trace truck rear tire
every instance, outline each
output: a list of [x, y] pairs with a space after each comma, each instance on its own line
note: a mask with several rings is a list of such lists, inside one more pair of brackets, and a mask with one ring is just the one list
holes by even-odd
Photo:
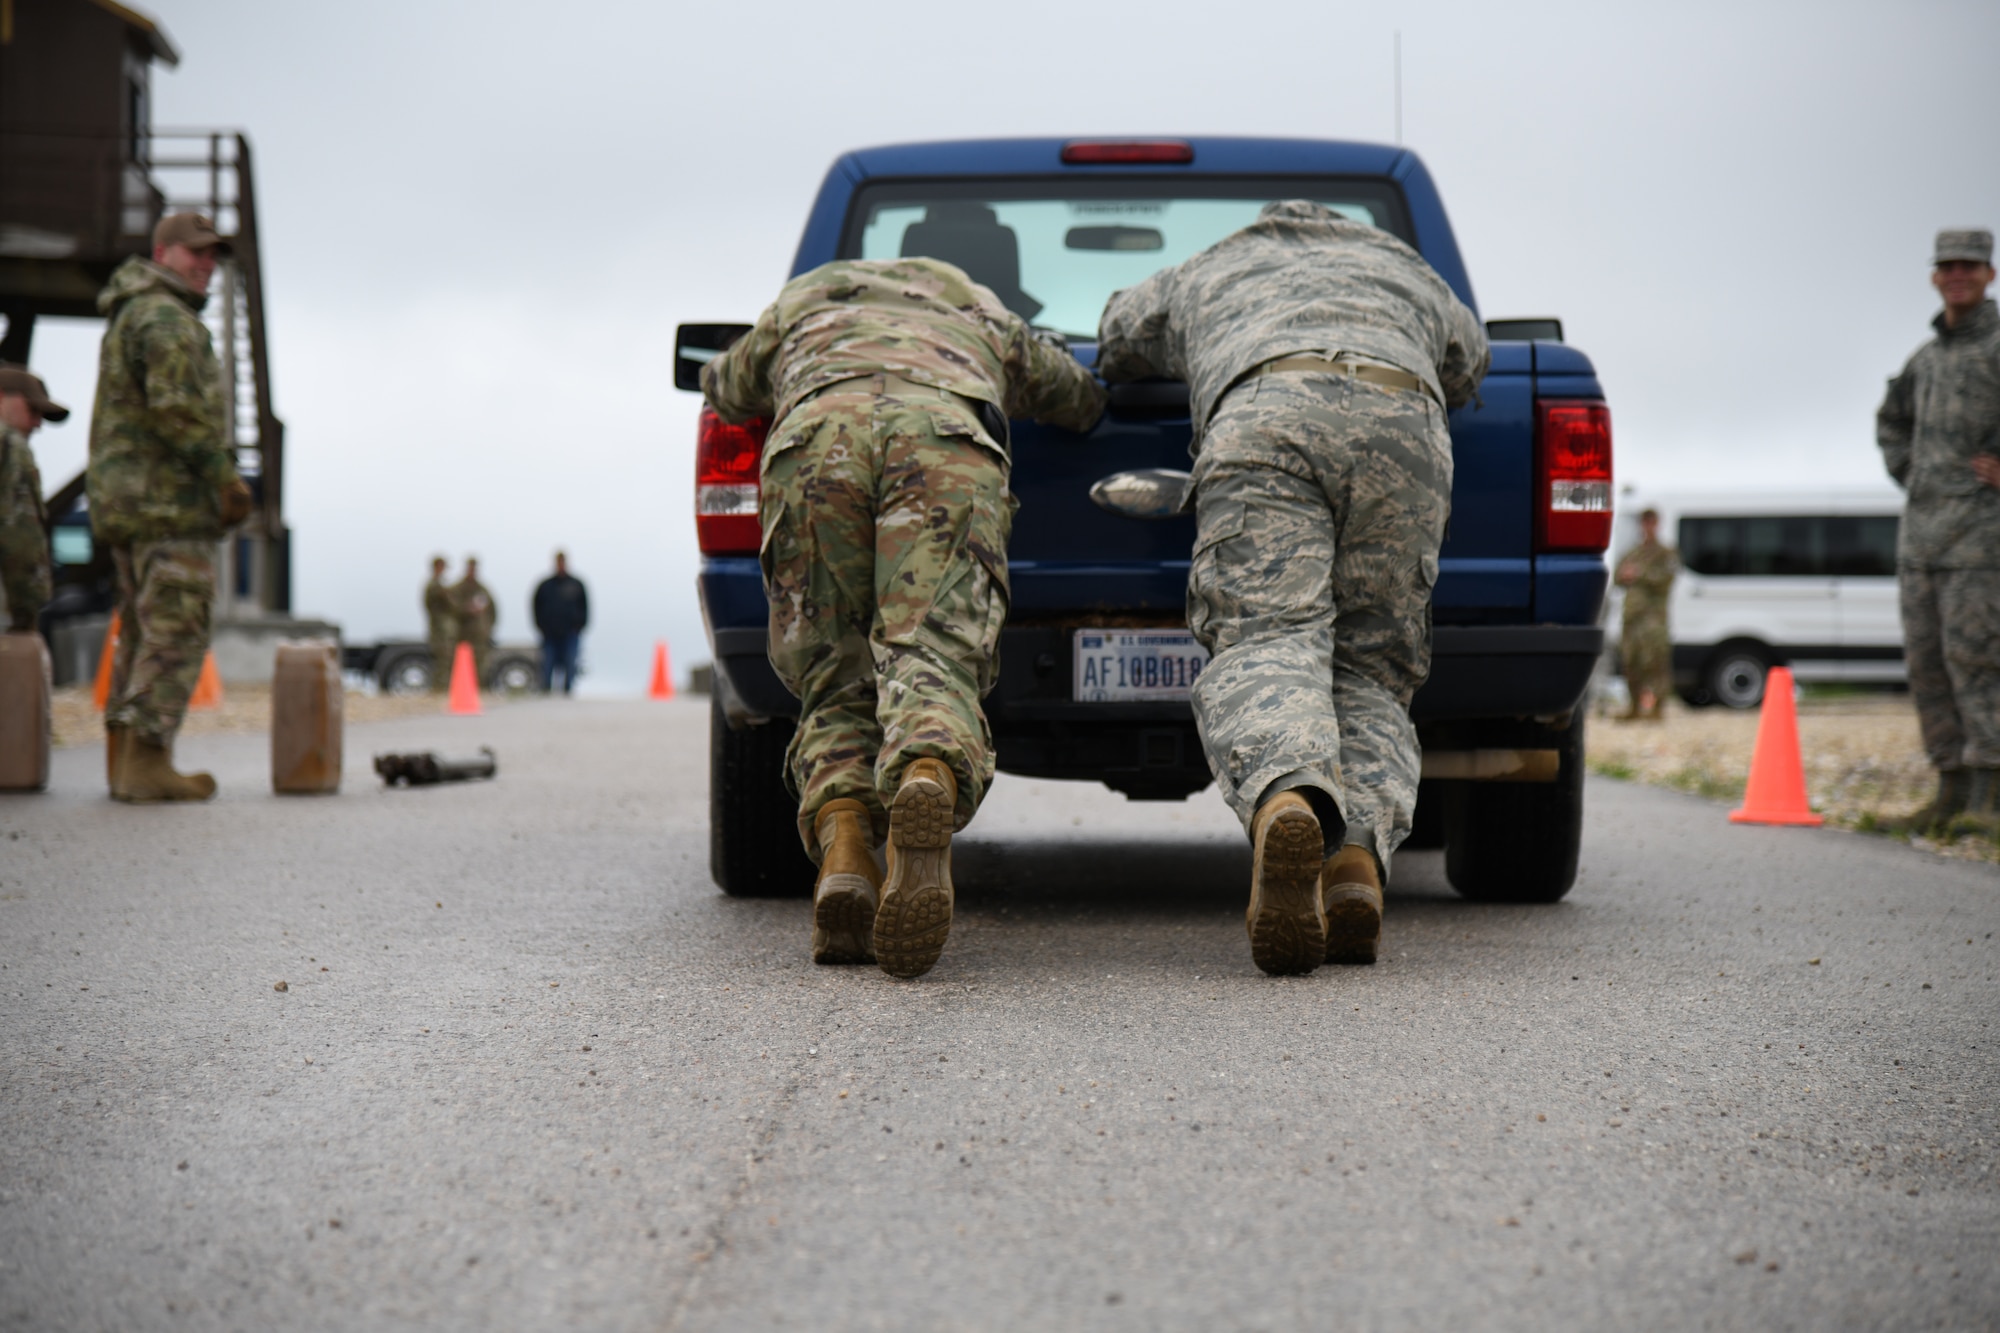
[[1446, 874], [1457, 893], [1472, 901], [1498, 903], [1552, 903], [1564, 897], [1576, 879], [1583, 822], [1584, 714], [1579, 708], [1566, 730], [1550, 732], [1544, 744], [1560, 752], [1558, 779], [1552, 783], [1453, 782], [1445, 785]]
[[784, 756], [797, 724], [784, 717], [732, 730], [718, 700], [711, 694], [711, 876], [724, 893], [741, 897], [794, 897], [811, 895], [817, 870], [802, 848], [797, 828], [797, 804], [784, 783]]

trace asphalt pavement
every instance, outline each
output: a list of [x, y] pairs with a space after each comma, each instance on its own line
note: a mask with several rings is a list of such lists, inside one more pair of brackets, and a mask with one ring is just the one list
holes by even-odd
[[[957, 847], [958, 917], [942, 964], [919, 982], [810, 964], [805, 902], [729, 900], [707, 878], [705, 705], [550, 701], [349, 729], [346, 787], [337, 798], [272, 797], [262, 737], [205, 737], [182, 748], [224, 785], [206, 807], [120, 808], [102, 797], [101, 751], [60, 751], [52, 793], [0, 801], [0, 1329], [610, 1329], [1989, 1328], [2000, 1322], [1999, 874], [1852, 833], [1729, 826], [1723, 806], [1670, 792], [1593, 779], [1581, 880], [1560, 905], [1484, 908], [1455, 898], [1436, 852], [1398, 859], [1380, 964], [1271, 980], [1251, 967], [1242, 925], [1248, 847], [1212, 791], [1181, 805], [1132, 804], [1094, 787], [1005, 779]], [[367, 768], [375, 750], [495, 748], [494, 782], [385, 792]]]

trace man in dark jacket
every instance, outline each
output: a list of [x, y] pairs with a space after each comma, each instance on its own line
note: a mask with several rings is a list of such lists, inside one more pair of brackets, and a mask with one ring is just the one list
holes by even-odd
[[541, 688], [551, 693], [555, 675], [561, 673], [563, 694], [571, 694], [576, 674], [580, 635], [588, 622], [588, 598], [584, 583], [568, 573], [565, 554], [559, 551], [554, 556], [555, 572], [536, 587], [533, 599], [533, 619], [542, 638], [541, 659]]

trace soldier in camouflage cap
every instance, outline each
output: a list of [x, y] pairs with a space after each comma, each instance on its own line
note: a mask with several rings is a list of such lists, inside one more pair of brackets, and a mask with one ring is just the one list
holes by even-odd
[[[497, 603], [478, 577], [478, 560], [468, 556], [462, 577], [450, 590], [456, 641], [468, 644], [472, 648], [476, 683], [484, 684], [497, 621]], [[451, 663], [447, 663], [446, 671], [451, 671]]]
[[456, 609], [451, 587], [445, 581], [447, 562], [442, 556], [432, 559], [431, 578], [424, 588], [423, 599], [432, 664], [430, 689], [434, 693], [442, 693], [447, 689], [452, 669], [455, 645], [458, 639]]
[[206, 800], [216, 788], [208, 774], [181, 774], [172, 768], [171, 751], [209, 645], [218, 541], [251, 510], [251, 493], [238, 474], [225, 428], [222, 378], [209, 331], [200, 318], [211, 276], [227, 244], [201, 214], [175, 214], [162, 219], [155, 232], [153, 258], [129, 258], [113, 275], [97, 302], [109, 321], [101, 346], [98, 388], [91, 429], [87, 486], [92, 524], [98, 540], [110, 549], [118, 579], [120, 631], [106, 716], [113, 798], [131, 802]]
[[1668, 609], [1672, 585], [1680, 566], [1675, 551], [1659, 541], [1659, 511], [1648, 508], [1639, 513], [1642, 541], [1624, 555], [1616, 567], [1615, 582], [1625, 590], [1618, 647], [1631, 700], [1624, 718], [1662, 721], [1664, 700], [1672, 685], [1671, 654]]
[[1467, 400], [1487, 369], [1488, 345], [1480, 322], [1415, 251], [1386, 233], [1307, 200], [1267, 204], [1254, 224], [1112, 298], [1101, 321], [1099, 369], [1109, 383], [1165, 374], [1188, 380], [1194, 412], [1197, 533], [1188, 591], [1189, 627], [1214, 656], [1193, 688], [1195, 717], [1217, 782], [1253, 838], [1253, 876], [1247, 921], [1253, 958], [1267, 973], [1306, 972], [1322, 961], [1373, 962], [1377, 951], [1387, 862], [1410, 831], [1421, 758], [1407, 705], [1429, 672], [1431, 595], [1450, 498], [1452, 462], [1445, 410]]
[[[821, 962], [876, 961], [893, 976], [917, 976], [936, 963], [953, 910], [948, 840], [975, 812], [994, 772], [990, 731], [978, 701], [996, 679], [998, 637], [1009, 606], [1006, 548], [1015, 502], [1008, 490], [1007, 418], [1024, 415], [1082, 432], [1102, 414], [1105, 392], [1064, 347], [1037, 335], [994, 294], [948, 263], [924, 258], [829, 263], [793, 279], [745, 337], [703, 369], [702, 387], [710, 405], [727, 421], [773, 418], [763, 456], [760, 507], [772, 666], [801, 702], [801, 720], [788, 756], [788, 778], [800, 801], [799, 831], [821, 872], [815, 893], [814, 958]], [[877, 878], [872, 848], [888, 836], [887, 882]]]
[[1907, 492], [1898, 556], [1899, 591], [1910, 685], [1929, 759], [1940, 775], [1935, 800], [1900, 823], [1911, 831], [1928, 831], [1962, 812], [2000, 822], [2000, 312], [1986, 294], [1995, 276], [1991, 231], [1961, 228], [1937, 234], [1932, 281], [1945, 306], [1932, 322], [1937, 336], [1919, 348], [1890, 386], [1878, 414], [1878, 441], [1889, 473]]
[[41, 479], [28, 437], [45, 421], [61, 422], [69, 416], [68, 409], [51, 400], [42, 381], [25, 368], [0, 364], [0, 592], [4, 592], [9, 628], [19, 633], [34, 630], [38, 613], [53, 593], [49, 541]]

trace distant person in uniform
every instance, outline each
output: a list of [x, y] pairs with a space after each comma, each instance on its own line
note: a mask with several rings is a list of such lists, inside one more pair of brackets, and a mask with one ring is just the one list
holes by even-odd
[[[954, 908], [948, 845], [977, 809], [994, 773], [991, 733], [978, 701], [995, 683], [999, 634], [1008, 606], [1006, 547], [1012, 518], [1007, 420], [1027, 415], [1077, 431], [1089, 430], [1103, 413], [1104, 391], [1059, 340], [1038, 335], [992, 291], [939, 259], [834, 261], [791, 280], [746, 336], [704, 368], [701, 387], [724, 420], [774, 419], [763, 455], [760, 501], [771, 663], [802, 706], [788, 758], [788, 782], [799, 799], [799, 833], [820, 871], [815, 893], [813, 957], [824, 964], [876, 960], [889, 975], [912, 978], [932, 968], [944, 947]], [[877, 874], [873, 847], [888, 838], [886, 881]]]
[[1908, 677], [1927, 755], [1939, 776], [1935, 799], [1899, 824], [1908, 831], [1927, 832], [1966, 812], [1988, 821], [2000, 820], [2000, 313], [1986, 294], [1995, 276], [1991, 230], [1958, 228], [1937, 233], [1932, 280], [1945, 305], [1931, 323], [1937, 335], [1918, 349], [1890, 386], [1878, 414], [1878, 441], [1888, 472], [1908, 494], [1899, 536], [1898, 579]]
[[477, 557], [467, 557], [463, 576], [451, 589], [456, 640], [471, 645], [478, 683], [484, 687], [497, 616], [497, 606], [490, 593], [479, 580]]
[[219, 541], [252, 511], [252, 493], [237, 473], [232, 444], [225, 434], [224, 383], [208, 329], [200, 317], [213, 271], [228, 246], [205, 215], [179, 212], [162, 218], [155, 230], [152, 258], [131, 257], [115, 271], [96, 303], [107, 319], [90, 437], [87, 482], [90, 518], [97, 540], [110, 550], [118, 581], [120, 631], [105, 715], [112, 797], [133, 803], [206, 800], [216, 789], [206, 773], [182, 774], [172, 767], [171, 751], [209, 646]]
[[16, 632], [34, 631], [41, 608], [49, 601], [53, 591], [49, 536], [41, 480], [29, 438], [45, 421], [60, 422], [68, 418], [69, 410], [51, 400], [42, 380], [23, 367], [0, 364], [0, 592], [4, 592], [9, 628]]
[[431, 561], [431, 576], [423, 591], [423, 602], [427, 624], [427, 638], [433, 667], [430, 688], [436, 694], [448, 689], [457, 637], [456, 618], [452, 591], [446, 580], [447, 560], [440, 556]]
[[589, 612], [587, 592], [583, 583], [568, 572], [565, 553], [559, 551], [554, 554], [554, 573], [536, 587], [532, 604], [534, 621], [541, 638], [541, 687], [544, 693], [552, 692], [555, 675], [561, 674], [564, 695], [571, 694], [576, 675], [581, 632], [587, 627]]
[[1671, 639], [1668, 618], [1670, 591], [1680, 565], [1675, 551], [1658, 540], [1660, 517], [1656, 509], [1646, 508], [1639, 516], [1642, 540], [1619, 560], [1614, 581], [1625, 590], [1619, 644], [1619, 652], [1629, 693], [1629, 703], [1623, 719], [1663, 720], [1664, 699], [1672, 687]]
[[1313, 201], [1268, 203], [1253, 224], [1111, 298], [1100, 323], [1099, 369], [1108, 384], [1166, 375], [1189, 383], [1197, 451], [1191, 490], [1198, 523], [1187, 596], [1188, 626], [1213, 656], [1192, 687], [1194, 715], [1217, 785], [1252, 837], [1253, 873], [1246, 922], [1254, 962], [1269, 974], [1307, 972], [1323, 961], [1372, 963], [1377, 955], [1388, 861], [1410, 832], [1422, 758], [1408, 705], [1430, 670], [1432, 593], [1450, 503], [1453, 461], [1445, 413], [1470, 398], [1489, 364], [1483, 326], [1417, 251], [1386, 232]]

